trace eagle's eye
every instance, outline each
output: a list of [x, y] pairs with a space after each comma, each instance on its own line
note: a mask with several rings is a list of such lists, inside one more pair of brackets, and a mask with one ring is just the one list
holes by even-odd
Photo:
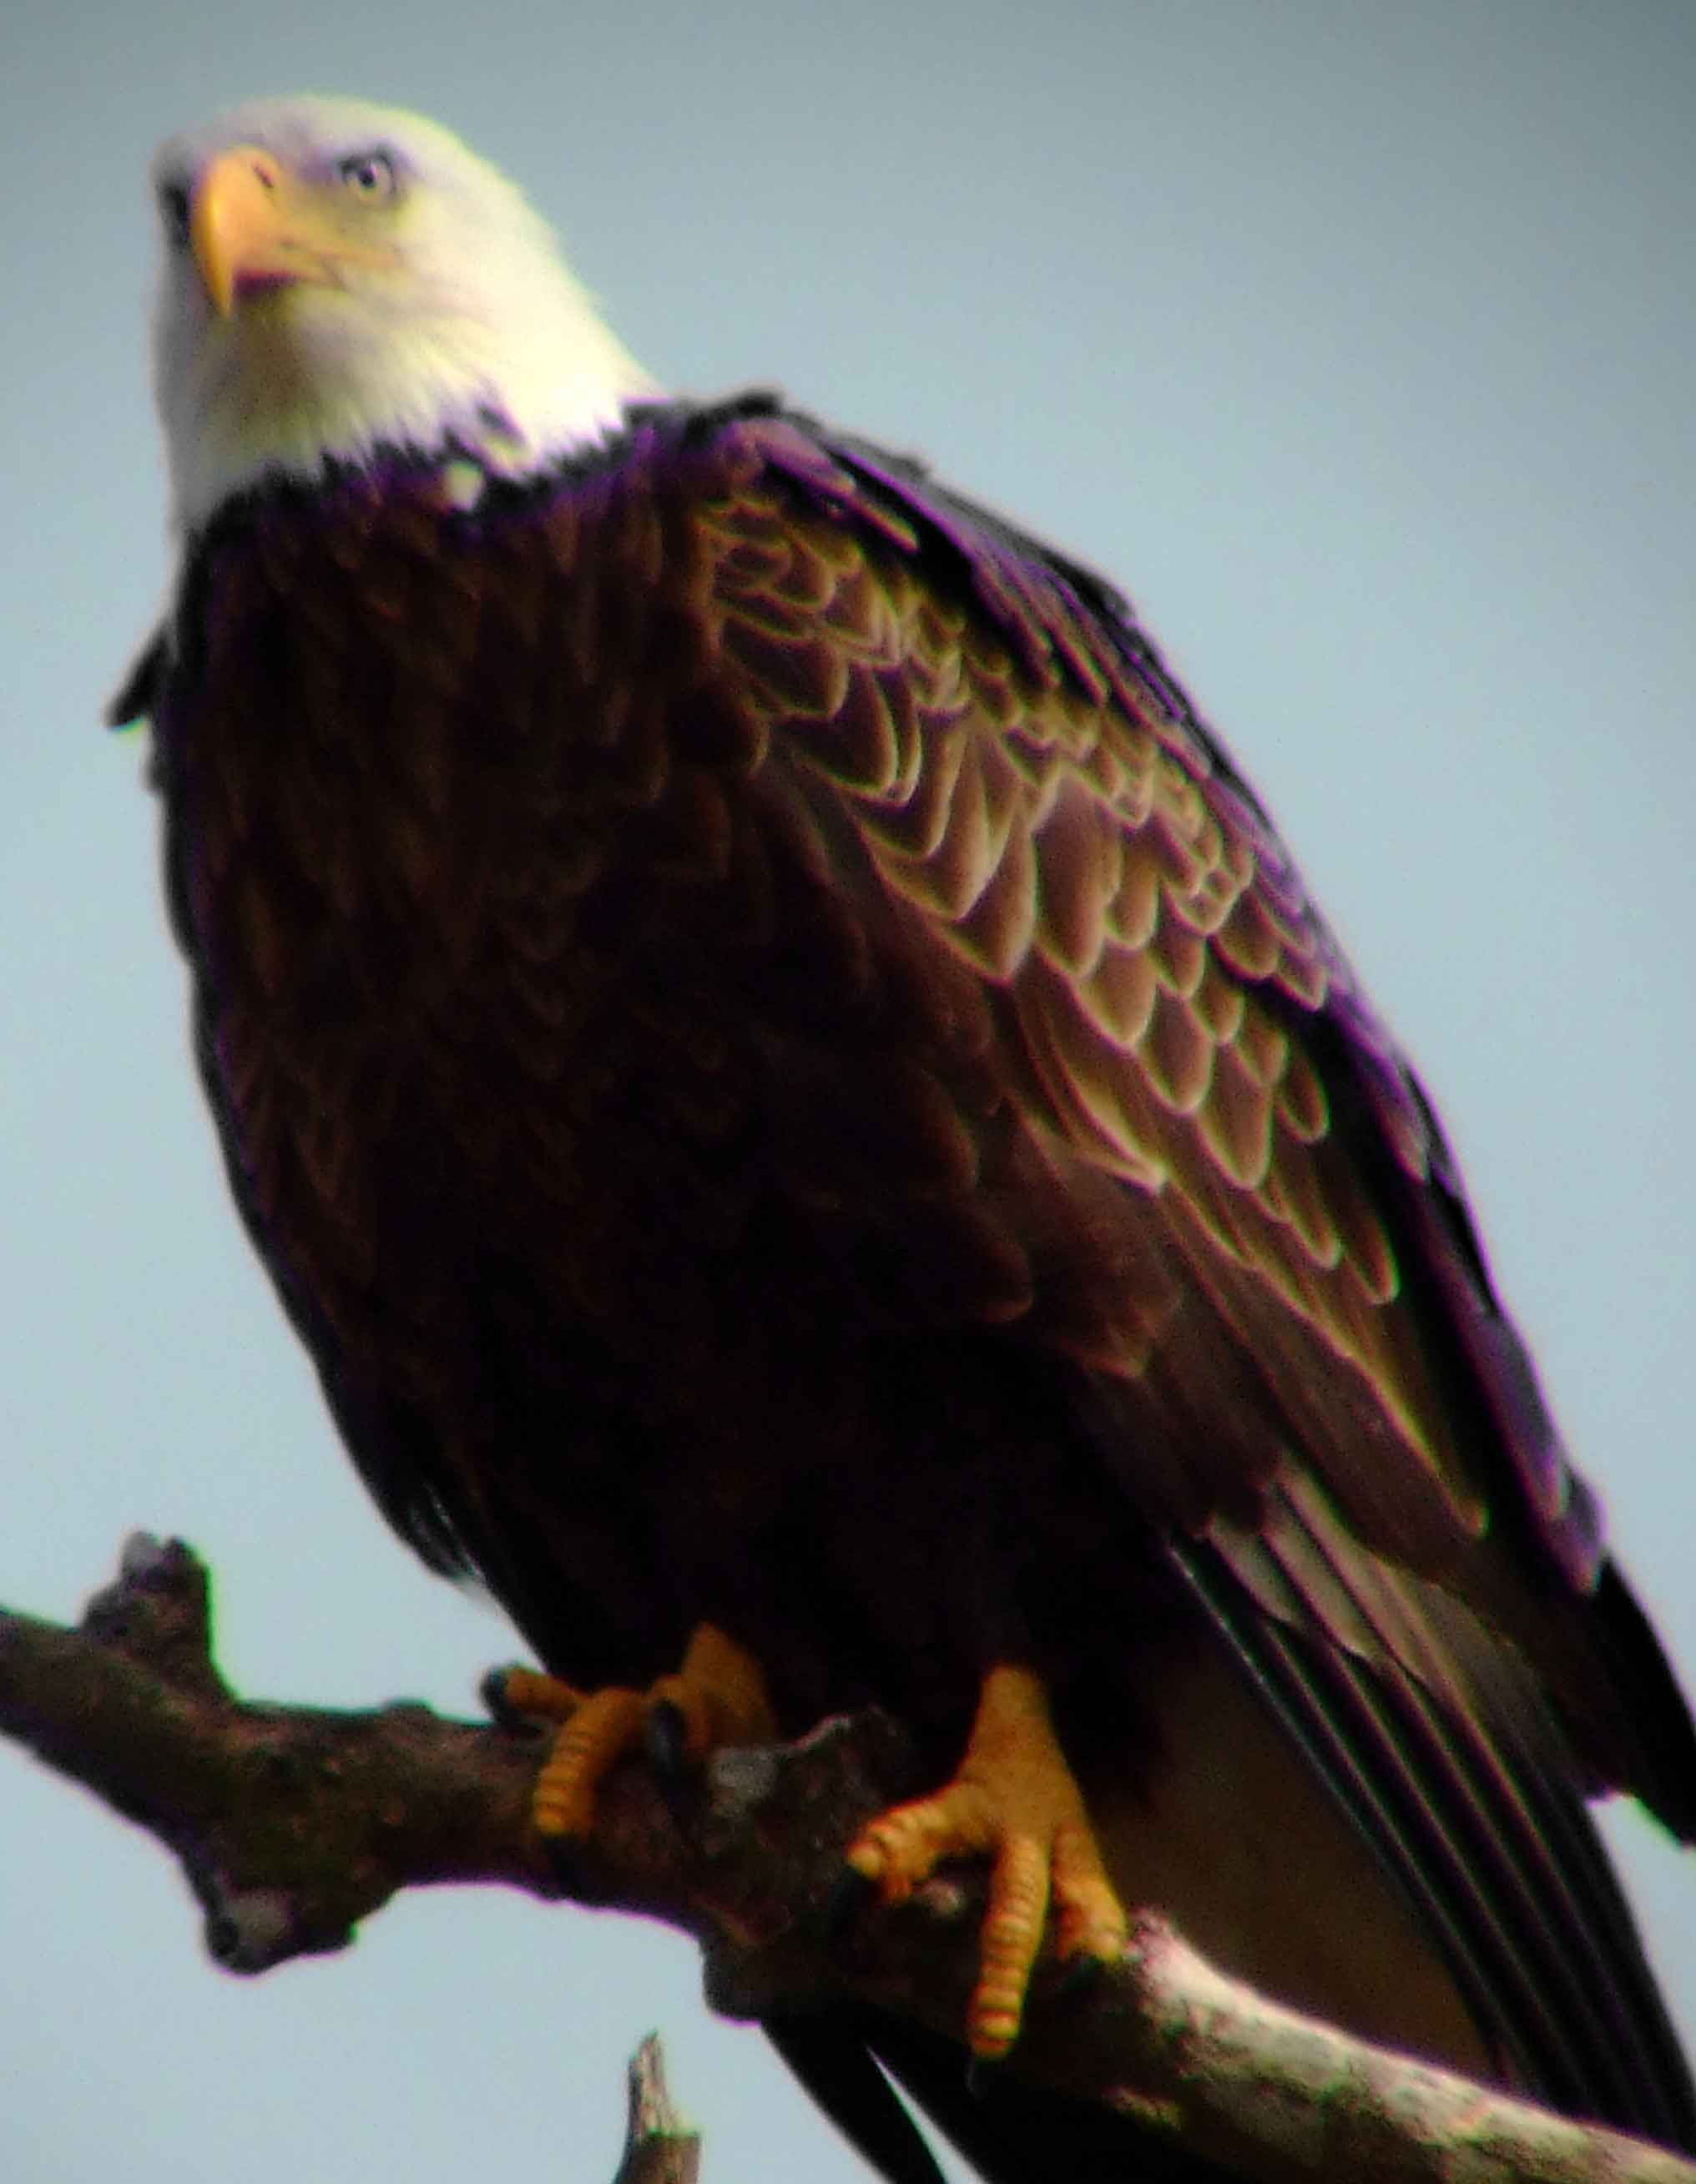
[[190, 227], [190, 193], [186, 186], [179, 182], [169, 182], [160, 186], [157, 194], [162, 226], [168, 244], [174, 249], [184, 248], [189, 241]]
[[342, 161], [337, 172], [346, 190], [365, 203], [382, 203], [394, 197], [398, 185], [393, 159], [387, 152], [376, 148], [353, 154]]

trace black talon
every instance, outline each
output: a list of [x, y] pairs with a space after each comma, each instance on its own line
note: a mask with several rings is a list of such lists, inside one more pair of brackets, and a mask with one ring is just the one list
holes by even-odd
[[507, 1680], [511, 1670], [509, 1665], [490, 1668], [479, 1685], [479, 1696], [496, 1725], [510, 1735], [529, 1737], [540, 1734], [536, 1719], [513, 1704], [508, 1695]]
[[853, 1865], [845, 1864], [830, 1890], [824, 1908], [824, 1927], [827, 1938], [838, 1940], [880, 1894], [878, 1883]]
[[583, 1846], [576, 1837], [549, 1835], [538, 1835], [544, 1853], [562, 1888], [568, 1896], [578, 1897], [587, 1887], [589, 1877], [584, 1871], [580, 1854]]
[[966, 2090], [976, 2099], [981, 2101], [992, 2096], [1003, 2082], [1004, 2064], [999, 2059], [974, 2054], [968, 2062], [965, 2075]]
[[1088, 1992], [1109, 1968], [1108, 1960], [1087, 1951], [1080, 1951], [1061, 1962], [1054, 1990], [1057, 1996], [1068, 1997]]
[[687, 1725], [682, 1709], [672, 1700], [661, 1700], [651, 1706], [647, 1714], [643, 1739], [647, 1757], [663, 1780], [674, 1780], [686, 1772]]

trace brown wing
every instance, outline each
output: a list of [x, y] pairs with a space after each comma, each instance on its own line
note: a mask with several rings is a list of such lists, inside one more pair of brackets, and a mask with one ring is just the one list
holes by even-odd
[[[1120, 654], [1117, 637], [1050, 566], [1026, 560], [1012, 612], [986, 612], [965, 584], [999, 579], [1007, 554], [991, 531], [947, 589], [921, 518], [892, 532], [888, 507], [781, 426], [757, 436], [768, 476], [715, 510], [717, 642], [781, 738], [784, 760], [815, 776], [853, 832], [831, 845], [839, 867], [857, 852], [932, 946], [948, 949], [993, 995], [1032, 1162], [1022, 1186], [1103, 1205], [1097, 1179], [1112, 1181], [1111, 1220], [1159, 1246], [1125, 1241], [1120, 1281], [1058, 1299], [1037, 1207], [1022, 1207], [1025, 1288], [1004, 1305], [1105, 1380], [1154, 1387], [1174, 1346], [1193, 1348], [1215, 1372], [1221, 1336], [1256, 1357], [1279, 1418], [1365, 1540], [1429, 1571], [1454, 1568], [1483, 1530], [1494, 1479], [1466, 1443], [1450, 1331], [1433, 1326], [1405, 1272], [1385, 1169], [1425, 1184], [1436, 1147], [1429, 1125], [1271, 830], [1198, 733]], [[1193, 1525], [1242, 1489], [1174, 1416], [1184, 1476], [1159, 1482], [1170, 1517]], [[1203, 1374], [1176, 1383], [1168, 1369], [1155, 1401], [1209, 1405]], [[1379, 1078], [1389, 1112], [1373, 1116], [1338, 1066]], [[1266, 1446], [1234, 1454], [1261, 1486], [1282, 1456]], [[870, 543], [828, 510], [881, 517], [884, 536]], [[804, 480], [826, 509], [798, 509], [789, 476], [810, 456]], [[1552, 1532], [1572, 1521], [1557, 1488], [1543, 1512]], [[1594, 1542], [1579, 1535], [1569, 1553], [1588, 1565]]]
[[[910, 906], [926, 932], [993, 985], [1016, 1028], [1023, 1118], [1057, 1189], [1104, 1175], [1123, 1187], [1123, 1219], [1162, 1235], [1160, 1273], [1114, 1299], [1098, 1287], [1067, 1315], [1033, 1295], [1048, 1334], [1097, 1373], [1132, 1383], [1146, 1377], [1176, 1301], [1209, 1316], [1197, 1344], [1215, 1351], [1221, 1320], [1259, 1358], [1304, 1449], [1365, 1537], [1421, 1567], [1447, 1567], [1482, 1530], [1486, 1498], [1406, 1287], [1375, 1178], [1337, 1117], [1310, 1026], [1350, 990], [1348, 974], [1272, 836], [1196, 735], [1116, 658], [1109, 634], [1035, 563], [1023, 571], [1029, 604], [1010, 628], [965, 597], [939, 593], [928, 540], [876, 557], [826, 516], [798, 516], [780, 477], [719, 514], [721, 642], [762, 705], [783, 723], [785, 755], [831, 784], [881, 884]], [[1187, 1446], [1172, 1516], [1193, 1523], [1231, 1482], [1191, 1491], [1202, 1451]], [[1397, 1152], [1419, 1173], [1429, 1152], [1411, 1113]], [[998, 571], [988, 536], [972, 575]], [[1277, 1457], [1268, 1447], [1251, 1461], [1262, 1479]]]
[[[1281, 1474], [1319, 1481], [1358, 1541], [1451, 1587], [1528, 1649], [1570, 1711], [1597, 1779], [1638, 1789], [1685, 1832], [1696, 1832], [1696, 1740], [1663, 1667], [1656, 1726], [1635, 1735], [1652, 1644], [1604, 1567], [1597, 1505], [1566, 1460], [1518, 1336], [1494, 1297], [1453, 1162], [1429, 1106], [1316, 911], [1271, 824], [1114, 593], [886, 454], [755, 415], [723, 434], [724, 489], [705, 507], [711, 590], [702, 606], [733, 704], [759, 718], [772, 763], [804, 802], [821, 887], [892, 906], [881, 945], [920, 957], [931, 1056], [953, 1040], [962, 1058], [935, 1062], [931, 1136], [970, 1185], [973, 1217], [986, 1223], [975, 1310], [1079, 1362], [1104, 1442], [1137, 1504], [1193, 1535], [1221, 1515], [1253, 1526]], [[820, 1089], [820, 1142], [866, 1128]], [[855, 1176], [861, 1219], [875, 1219], [878, 1171], [870, 1159]], [[977, 1050], [993, 1046], [987, 1093]]]
[[1582, 1811], [1580, 1785], [1632, 1786], [1688, 1836], [1696, 1831], [1696, 1736], [1659, 1646], [1602, 1549], [1597, 1506], [1568, 1464], [1521, 1346], [1495, 1298], [1441, 1130], [1257, 805], [1111, 593], [887, 456], [776, 419], [740, 426], [728, 487], [704, 513], [715, 565], [708, 611], [722, 677], [771, 738], [766, 767], [803, 805], [821, 883], [844, 894], [889, 960], [909, 962], [918, 1112], [938, 1159], [929, 1214], [916, 1215], [907, 1163], [849, 1162], [841, 1142], [865, 1127], [820, 1087], [818, 1160], [837, 1217], [944, 1228], [969, 1186], [976, 1246], [920, 1253], [908, 1309], [970, 1312], [1076, 1363], [1076, 1413], [1133, 1502], [1170, 1531], [1178, 1558], [1294, 1738], [1408, 1889], [1487, 2024], [1549, 2097], [1690, 2137], [1691, 2089], [1610, 1869]]

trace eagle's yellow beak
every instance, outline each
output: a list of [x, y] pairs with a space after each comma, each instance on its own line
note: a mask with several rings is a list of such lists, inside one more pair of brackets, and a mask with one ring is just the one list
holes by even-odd
[[275, 155], [256, 146], [244, 145], [226, 149], [209, 163], [193, 187], [190, 214], [190, 245], [208, 295], [220, 316], [231, 317], [245, 292], [303, 282], [330, 287], [344, 287], [349, 269], [392, 265], [395, 254], [353, 241], [318, 187], [302, 183]]

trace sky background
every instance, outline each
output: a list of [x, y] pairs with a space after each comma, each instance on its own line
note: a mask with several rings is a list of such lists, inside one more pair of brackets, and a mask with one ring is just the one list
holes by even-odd
[[[187, 1054], [181, 975], [162, 921], [142, 740], [105, 736], [97, 719], [160, 603], [170, 566], [142, 339], [154, 240], [143, 169], [157, 139], [243, 95], [307, 88], [359, 93], [430, 111], [525, 183], [637, 355], [679, 389], [779, 382], [807, 407], [907, 447], [1123, 583], [1269, 803], [1437, 1100], [1463, 1158], [1495, 1263], [1639, 1588], [1695, 1678], [1696, 1035], [1696, 13], [1682, 4], [568, 4], [64, 0], [8, 22], [0, 93], [0, 456], [11, 515], [0, 537], [0, 1601], [70, 1618], [135, 1525], [184, 1535], [216, 1568], [222, 1664], [251, 1696], [359, 1707], [403, 1694], [464, 1712], [482, 1667], [512, 1650], [498, 1618], [416, 1569], [367, 1506], [231, 1208]], [[509, 2176], [603, 2184], [617, 2159], [626, 2054], [658, 2025], [680, 2098], [707, 2131], [707, 2184], [781, 2175], [839, 2184], [859, 2173], [747, 2033], [707, 2019], [691, 1950], [660, 1930], [470, 1892], [408, 1897], [344, 1954], [242, 1984], [210, 1968], [176, 1870], [154, 1846], [14, 1752], [0, 1752], [0, 2170], [15, 2184]], [[1635, 1825], [1615, 1830], [1677, 2011], [1696, 2038], [1696, 1870]]]

